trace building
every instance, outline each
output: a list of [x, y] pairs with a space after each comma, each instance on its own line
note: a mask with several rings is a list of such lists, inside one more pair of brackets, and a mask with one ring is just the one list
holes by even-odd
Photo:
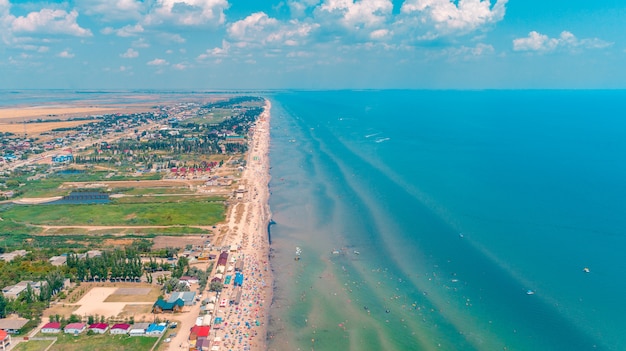
[[63, 155], [57, 155], [52, 157], [52, 162], [55, 163], [60, 163], [71, 162], [73, 159], [73, 155], [71, 154], [67, 154]]
[[17, 251], [12, 251], [14, 252], [0, 254], [0, 260], [3, 260], [9, 262], [16, 258], [16, 257], [20, 257], [25, 256], [28, 252], [25, 250], [15, 250]]
[[52, 265], [57, 266], [61, 266], [67, 263], [67, 255], [62, 255], [60, 256], [54, 256], [49, 259], [49, 261]]
[[0, 329], [5, 331], [10, 334], [15, 334], [19, 333], [20, 329], [24, 327], [29, 321], [28, 319], [22, 318], [2, 318], [4, 319], [0, 319]]
[[131, 324], [120, 323], [122, 324], [114, 324], [110, 329], [110, 334], [115, 335], [117, 335], [128, 334], [131, 328]]
[[64, 333], [69, 334], [77, 335], [83, 332], [87, 327], [88, 326], [84, 323], [69, 323], [64, 329]]
[[146, 336], [160, 336], [165, 331], [166, 327], [165, 323], [161, 323], [157, 324], [153, 323], [154, 324], [150, 324], [146, 330]]
[[189, 306], [193, 305], [195, 300], [196, 292], [173, 292], [168, 300], [168, 302], [172, 303], [179, 299], [183, 300], [185, 306]]
[[41, 330], [41, 333], [59, 333], [61, 330], [61, 326], [59, 322], [51, 322], [44, 325]]
[[146, 332], [146, 331], [150, 324], [148, 323], [134, 323], [129, 332], [130, 337], [131, 336], [144, 336]]
[[108, 330], [109, 326], [108, 324], [104, 323], [94, 323], [96, 324], [92, 324], [89, 326], [89, 330], [95, 332], [93, 333], [103, 334]]
[[8, 350], [11, 344], [11, 336], [5, 331], [4, 330], [0, 330], [0, 350], [4, 350], [2, 351]]
[[159, 299], [153, 304], [153, 313], [175, 312], [173, 313], [181, 312], [185, 303], [183, 299], [177, 299], [172, 302]]
[[41, 287], [47, 284], [45, 281], [36, 282], [30, 281], [22, 281], [17, 284], [5, 287], [2, 290], [3, 295], [7, 298], [11, 298], [16, 299], [20, 294], [26, 290], [29, 284], [36, 296], [39, 295]]

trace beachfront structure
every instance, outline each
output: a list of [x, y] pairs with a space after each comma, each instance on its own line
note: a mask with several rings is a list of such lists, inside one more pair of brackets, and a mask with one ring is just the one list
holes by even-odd
[[96, 324], [92, 324], [89, 326], [89, 330], [95, 332], [93, 333], [103, 334], [108, 330], [109, 326], [108, 324], [104, 323], [94, 323]]
[[54, 266], [61, 266], [67, 263], [67, 255], [61, 255], [59, 256], [54, 256], [49, 259], [49, 262]]
[[171, 312], [176, 313], [181, 312], [185, 303], [184, 299], [178, 298], [173, 301], [166, 301], [159, 298], [154, 304], [152, 309], [153, 313], [158, 313]]
[[235, 273], [234, 286], [242, 286], [244, 279], [244, 275], [240, 272]]
[[119, 324], [114, 324], [110, 329], [110, 334], [115, 335], [119, 335], [128, 334], [130, 329], [131, 329], [131, 324], [121, 323]]
[[87, 327], [88, 326], [84, 323], [70, 323], [63, 329], [65, 334], [70, 334], [77, 335], [83, 332]]
[[147, 336], [160, 336], [165, 331], [166, 327], [167, 327], [165, 323], [161, 323], [157, 324], [153, 323], [148, 326], [148, 327], [145, 334]]
[[15, 334], [19, 333], [19, 330], [27, 324], [29, 320], [24, 318], [14, 318], [6, 319], [8, 318], [4, 318], [0, 319], [0, 330], [3, 330], [10, 334]]
[[179, 299], [183, 299], [185, 307], [186, 306], [190, 306], [194, 304], [195, 300], [196, 292], [173, 292], [168, 300], [168, 302], [172, 303]]
[[58, 322], [49, 322], [42, 327], [41, 332], [42, 333], [53, 333], [55, 334], [60, 332], [61, 330], [61, 324]]
[[200, 338], [208, 338], [210, 331], [210, 326], [197, 326], [197, 325], [191, 328], [189, 339], [191, 343], [192, 342], [193, 342]]
[[146, 331], [150, 324], [148, 323], [135, 323], [130, 330], [129, 335], [132, 336], [144, 336], [146, 332]]
[[6, 331], [2, 330], [0, 330], [0, 350], [4, 351], [9, 349], [9, 348], [11, 344], [11, 337]]

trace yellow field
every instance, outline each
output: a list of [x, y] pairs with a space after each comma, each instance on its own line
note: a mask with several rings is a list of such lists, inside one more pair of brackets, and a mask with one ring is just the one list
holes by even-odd
[[14, 108], [0, 109], [0, 120], [11, 119], [23, 119], [28, 117], [59, 118], [61, 119], [77, 115], [102, 114], [121, 110], [118, 108], [86, 107], [43, 107], [39, 108]]
[[11, 123], [13, 124], [0, 123], [0, 132], [8, 132], [16, 134], [21, 134], [25, 132], [25, 130], [27, 134], [38, 134], [44, 132], [50, 131], [57, 128], [62, 128], [73, 127], [87, 123], [94, 122], [94, 120], [85, 120], [81, 121], [71, 121], [59, 122], [37, 123]]

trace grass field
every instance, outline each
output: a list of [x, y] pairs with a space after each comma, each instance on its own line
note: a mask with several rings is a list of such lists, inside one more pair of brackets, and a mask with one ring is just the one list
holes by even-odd
[[114, 199], [113, 202], [114, 204], [147, 203], [169, 203], [192, 202], [216, 202], [220, 203], [224, 201], [224, 198], [216, 197], [208, 197], [205, 195], [192, 195], [170, 196], [165, 195], [163, 196], [130, 196], [119, 198]]
[[[110, 351], [135, 351], [150, 350], [155, 343], [157, 342], [158, 338], [150, 337], [131, 337], [124, 335], [120, 336], [107, 334], [101, 335], [89, 335], [83, 334], [79, 336], [73, 336], [65, 334], [56, 334], [57, 340], [49, 349], [51, 351], [82, 351], [87, 350]], [[52, 341], [28, 341], [30, 342], [21, 343], [13, 350], [23, 351], [38, 350], [44, 350]]]
[[0, 216], [4, 221], [13, 221], [18, 224], [25, 224], [59, 226], [70, 226], [74, 225], [89, 226], [157, 226], [188, 225], [213, 225], [223, 220], [225, 209], [223, 203], [207, 202], [193, 202], [167, 203], [145, 203], [111, 204], [67, 205], [39, 205], [5, 206], [0, 209]]

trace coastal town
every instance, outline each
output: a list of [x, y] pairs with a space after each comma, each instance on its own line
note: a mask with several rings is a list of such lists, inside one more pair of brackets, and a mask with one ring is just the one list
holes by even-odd
[[[148, 111], [118, 112], [80, 116], [50, 114], [48, 121], [40, 118], [5, 124], [0, 145], [0, 260], [2, 292], [0, 304], [0, 349], [33, 350], [79, 350], [91, 348], [101, 350], [264, 350], [272, 286], [267, 229], [270, 219], [268, 196], [269, 101], [257, 97], [230, 96], [201, 101], [189, 101], [153, 106]], [[15, 123], [24, 129], [17, 133]], [[54, 126], [70, 122], [72, 126]]]

